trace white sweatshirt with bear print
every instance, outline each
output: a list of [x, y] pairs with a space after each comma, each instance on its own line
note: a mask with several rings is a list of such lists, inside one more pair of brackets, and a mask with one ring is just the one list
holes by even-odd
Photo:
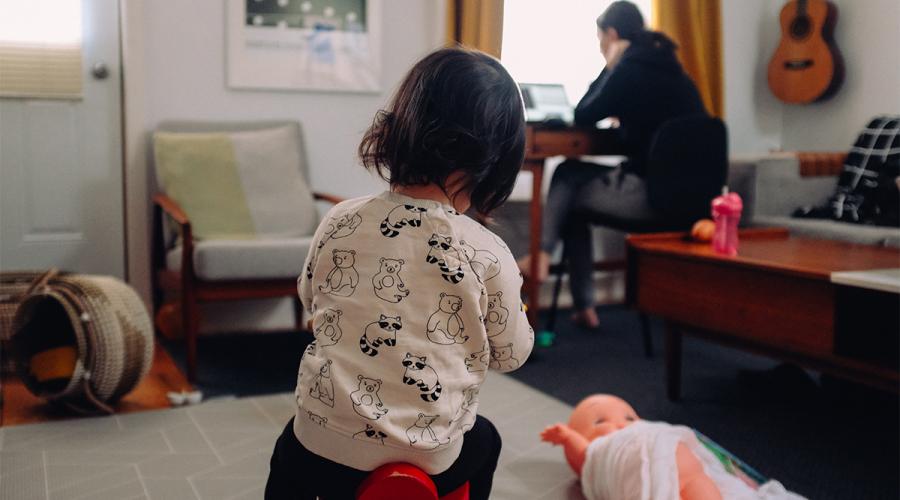
[[317, 230], [298, 285], [300, 299], [312, 318], [315, 340], [301, 358], [296, 394], [298, 408], [294, 424], [295, 436], [310, 452], [359, 470], [371, 470], [388, 462], [409, 462], [433, 475], [445, 471], [459, 456], [463, 435], [473, 424], [478, 406], [478, 392], [488, 369], [506, 372], [517, 369], [530, 354], [534, 338], [520, 298], [522, 279], [512, 254], [501, 239], [475, 221], [440, 203], [387, 192], [339, 203], [327, 215]]

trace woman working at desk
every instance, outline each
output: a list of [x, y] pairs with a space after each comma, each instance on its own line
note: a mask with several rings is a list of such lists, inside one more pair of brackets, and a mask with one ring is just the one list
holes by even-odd
[[[594, 301], [591, 224], [608, 219], [647, 219], [654, 215], [648, 202], [644, 180], [646, 158], [653, 135], [662, 123], [673, 118], [706, 112], [696, 87], [682, 68], [675, 55], [676, 45], [664, 34], [646, 30], [642, 16], [635, 5], [626, 1], [617, 1], [610, 5], [597, 20], [598, 36], [606, 67], [592, 84], [575, 109], [575, 125], [593, 127], [601, 119], [614, 118], [619, 122], [620, 136], [628, 159], [616, 168], [610, 169], [577, 160], [569, 160], [559, 165], [553, 176], [544, 213], [542, 251], [539, 255], [539, 281], [545, 281], [548, 275], [550, 256], [561, 237], [565, 240], [570, 267], [570, 282], [575, 308], [575, 321], [584, 326], [596, 327], [598, 323]], [[531, 256], [525, 256], [519, 263], [523, 273], [528, 273]]]

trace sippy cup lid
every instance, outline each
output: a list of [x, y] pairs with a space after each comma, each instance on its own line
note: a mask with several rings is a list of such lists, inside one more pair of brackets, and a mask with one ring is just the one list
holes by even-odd
[[729, 192], [728, 186], [723, 186], [721, 195], [712, 200], [712, 211], [714, 215], [740, 215], [742, 211], [743, 206], [741, 197], [736, 193]]

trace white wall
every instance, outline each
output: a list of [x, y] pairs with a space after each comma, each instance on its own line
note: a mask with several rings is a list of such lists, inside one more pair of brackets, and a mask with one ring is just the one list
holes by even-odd
[[777, 44], [779, 28], [776, 21], [779, 7], [772, 0], [722, 0], [724, 74], [725, 82], [725, 118], [729, 128], [730, 150], [731, 154], [743, 154], [763, 152], [781, 147], [782, 119], [782, 105], [769, 91], [766, 81], [767, 63]]
[[136, 289], [148, 306], [152, 304], [151, 297], [150, 240], [152, 227], [148, 185], [151, 179], [148, 170], [147, 158], [148, 144], [144, 124], [146, 79], [144, 61], [143, 2], [139, 0], [124, 0], [120, 2], [122, 50], [121, 54], [123, 70], [122, 75], [122, 101], [124, 137], [124, 180], [126, 256], [127, 281]]
[[439, 14], [444, 12], [443, 3], [417, 0], [390, 0], [381, 2], [384, 8], [382, 94], [327, 92], [296, 92], [235, 90], [227, 88], [225, 78], [225, 0], [155, 0], [144, 5], [146, 101], [145, 125], [148, 132], [162, 120], [183, 118], [204, 120], [295, 119], [303, 124], [313, 189], [345, 196], [369, 194], [376, 186], [368, 174], [357, 165], [356, 148], [363, 132], [413, 62], [439, 44], [443, 37], [443, 24]]
[[766, 77], [768, 62], [780, 38], [778, 15], [784, 4], [783, 0], [723, 0], [722, 9], [726, 113], [733, 154], [763, 153], [773, 149], [793, 150], [842, 150], [849, 147], [861, 127], [875, 114], [900, 113], [900, 52], [895, 48], [900, 46], [900, 3], [896, 0], [832, 0], [840, 11], [834, 37], [847, 65], [844, 85], [834, 97], [824, 102], [805, 105], [788, 105], [776, 100], [769, 90]]
[[[210, 120], [244, 120], [289, 119], [300, 121], [304, 128], [307, 157], [313, 189], [346, 197], [364, 195], [383, 187], [382, 182], [372, 178], [357, 162], [356, 151], [360, 138], [378, 109], [383, 107], [404, 74], [417, 59], [444, 43], [444, 2], [417, 0], [383, 0], [382, 93], [305, 92], [232, 90], [225, 85], [226, 0], [123, 0], [126, 125], [127, 144], [126, 157], [129, 264], [130, 281], [149, 302], [149, 264], [150, 196], [155, 188], [148, 143], [150, 134], [161, 121], [173, 119]], [[291, 326], [291, 305], [275, 302], [248, 309], [229, 307], [207, 310], [207, 318], [220, 317], [216, 325], [229, 324], [238, 330], [249, 324], [263, 328]]]

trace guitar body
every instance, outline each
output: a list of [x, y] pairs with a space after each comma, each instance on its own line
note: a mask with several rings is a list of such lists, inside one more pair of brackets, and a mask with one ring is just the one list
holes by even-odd
[[832, 3], [825, 0], [791, 0], [781, 9], [780, 18], [782, 38], [768, 66], [768, 83], [774, 95], [784, 102], [799, 104], [823, 100], [833, 95], [841, 85], [844, 74], [843, 61], [834, 41], [833, 34], [837, 18], [837, 9]]

